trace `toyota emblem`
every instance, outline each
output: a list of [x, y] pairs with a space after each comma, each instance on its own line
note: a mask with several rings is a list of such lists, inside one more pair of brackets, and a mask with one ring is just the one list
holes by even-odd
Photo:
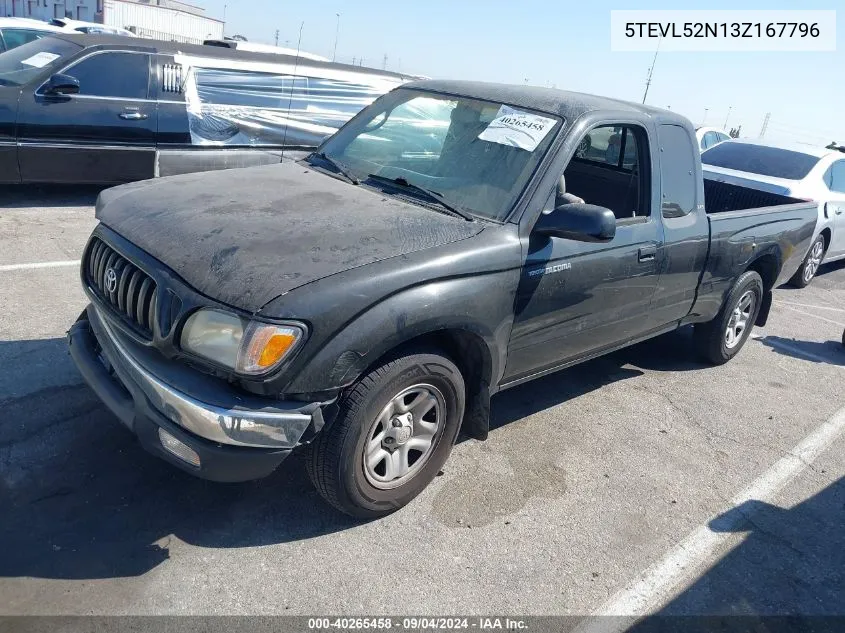
[[105, 285], [107, 292], [112, 293], [116, 290], [117, 286], [117, 274], [113, 268], [108, 268], [105, 275]]

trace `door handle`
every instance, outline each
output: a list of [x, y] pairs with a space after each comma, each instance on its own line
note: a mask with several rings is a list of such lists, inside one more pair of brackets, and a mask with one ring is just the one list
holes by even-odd
[[138, 112], [123, 112], [118, 115], [121, 119], [128, 120], [143, 120], [148, 118], [149, 115]]
[[638, 250], [638, 262], [648, 262], [656, 260], [656, 247], [643, 247]]

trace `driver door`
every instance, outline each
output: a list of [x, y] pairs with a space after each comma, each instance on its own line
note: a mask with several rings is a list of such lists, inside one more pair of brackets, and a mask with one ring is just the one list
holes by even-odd
[[[610, 208], [617, 217], [616, 236], [607, 243], [590, 243], [561, 238], [531, 235], [527, 257], [517, 291], [514, 322], [508, 352], [505, 382], [512, 382], [588, 357], [646, 334], [653, 326], [649, 318], [649, 309], [658, 281], [663, 226], [651, 212], [651, 180], [648, 138], [643, 128], [631, 125], [595, 127], [590, 133], [591, 148], [584, 146], [564, 171], [568, 192], [583, 198], [588, 203]], [[554, 204], [552, 196], [546, 206], [550, 210]]]

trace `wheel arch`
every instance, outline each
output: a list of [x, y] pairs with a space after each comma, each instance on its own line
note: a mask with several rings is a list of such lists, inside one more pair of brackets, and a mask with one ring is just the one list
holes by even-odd
[[457, 365], [464, 379], [467, 391], [466, 408], [461, 425], [461, 430], [475, 439], [486, 440], [489, 430], [490, 396], [490, 385], [493, 380], [494, 365], [493, 354], [487, 341], [476, 332], [460, 326], [453, 326], [435, 329], [410, 337], [385, 351], [358, 375], [364, 375], [374, 368], [389, 359], [400, 356], [407, 352], [424, 349], [441, 351]]
[[830, 226], [825, 226], [819, 234], [824, 238], [824, 250], [825, 255], [830, 245], [832, 238], [832, 232]]
[[767, 322], [773, 299], [773, 289], [776, 282], [782, 266], [782, 258], [778, 256], [775, 252], [770, 251], [761, 255], [749, 263], [744, 272], [753, 271], [759, 274], [763, 282], [763, 295], [759, 312], [755, 322], [756, 326], [763, 327]]

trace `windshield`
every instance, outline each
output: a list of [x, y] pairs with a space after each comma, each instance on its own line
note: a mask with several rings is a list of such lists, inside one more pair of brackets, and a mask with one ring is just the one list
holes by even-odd
[[499, 103], [398, 88], [377, 101], [324, 143], [318, 151], [338, 164], [366, 186], [369, 175], [379, 176], [375, 183], [388, 179], [436, 193], [444, 202], [481, 217], [497, 220], [505, 219], [547, 150], [562, 120], [558, 117], [510, 107]]
[[41, 73], [44, 69], [56, 66], [64, 59], [78, 52], [83, 47], [74, 43], [52, 37], [44, 37], [44, 38], [32, 41], [21, 46], [0, 54], [0, 85], [20, 86], [26, 83]]
[[819, 157], [799, 152], [774, 147], [744, 143], [725, 142], [714, 146], [702, 153], [701, 160], [703, 164], [736, 170], [771, 177], [793, 180], [802, 180], [818, 162]]

